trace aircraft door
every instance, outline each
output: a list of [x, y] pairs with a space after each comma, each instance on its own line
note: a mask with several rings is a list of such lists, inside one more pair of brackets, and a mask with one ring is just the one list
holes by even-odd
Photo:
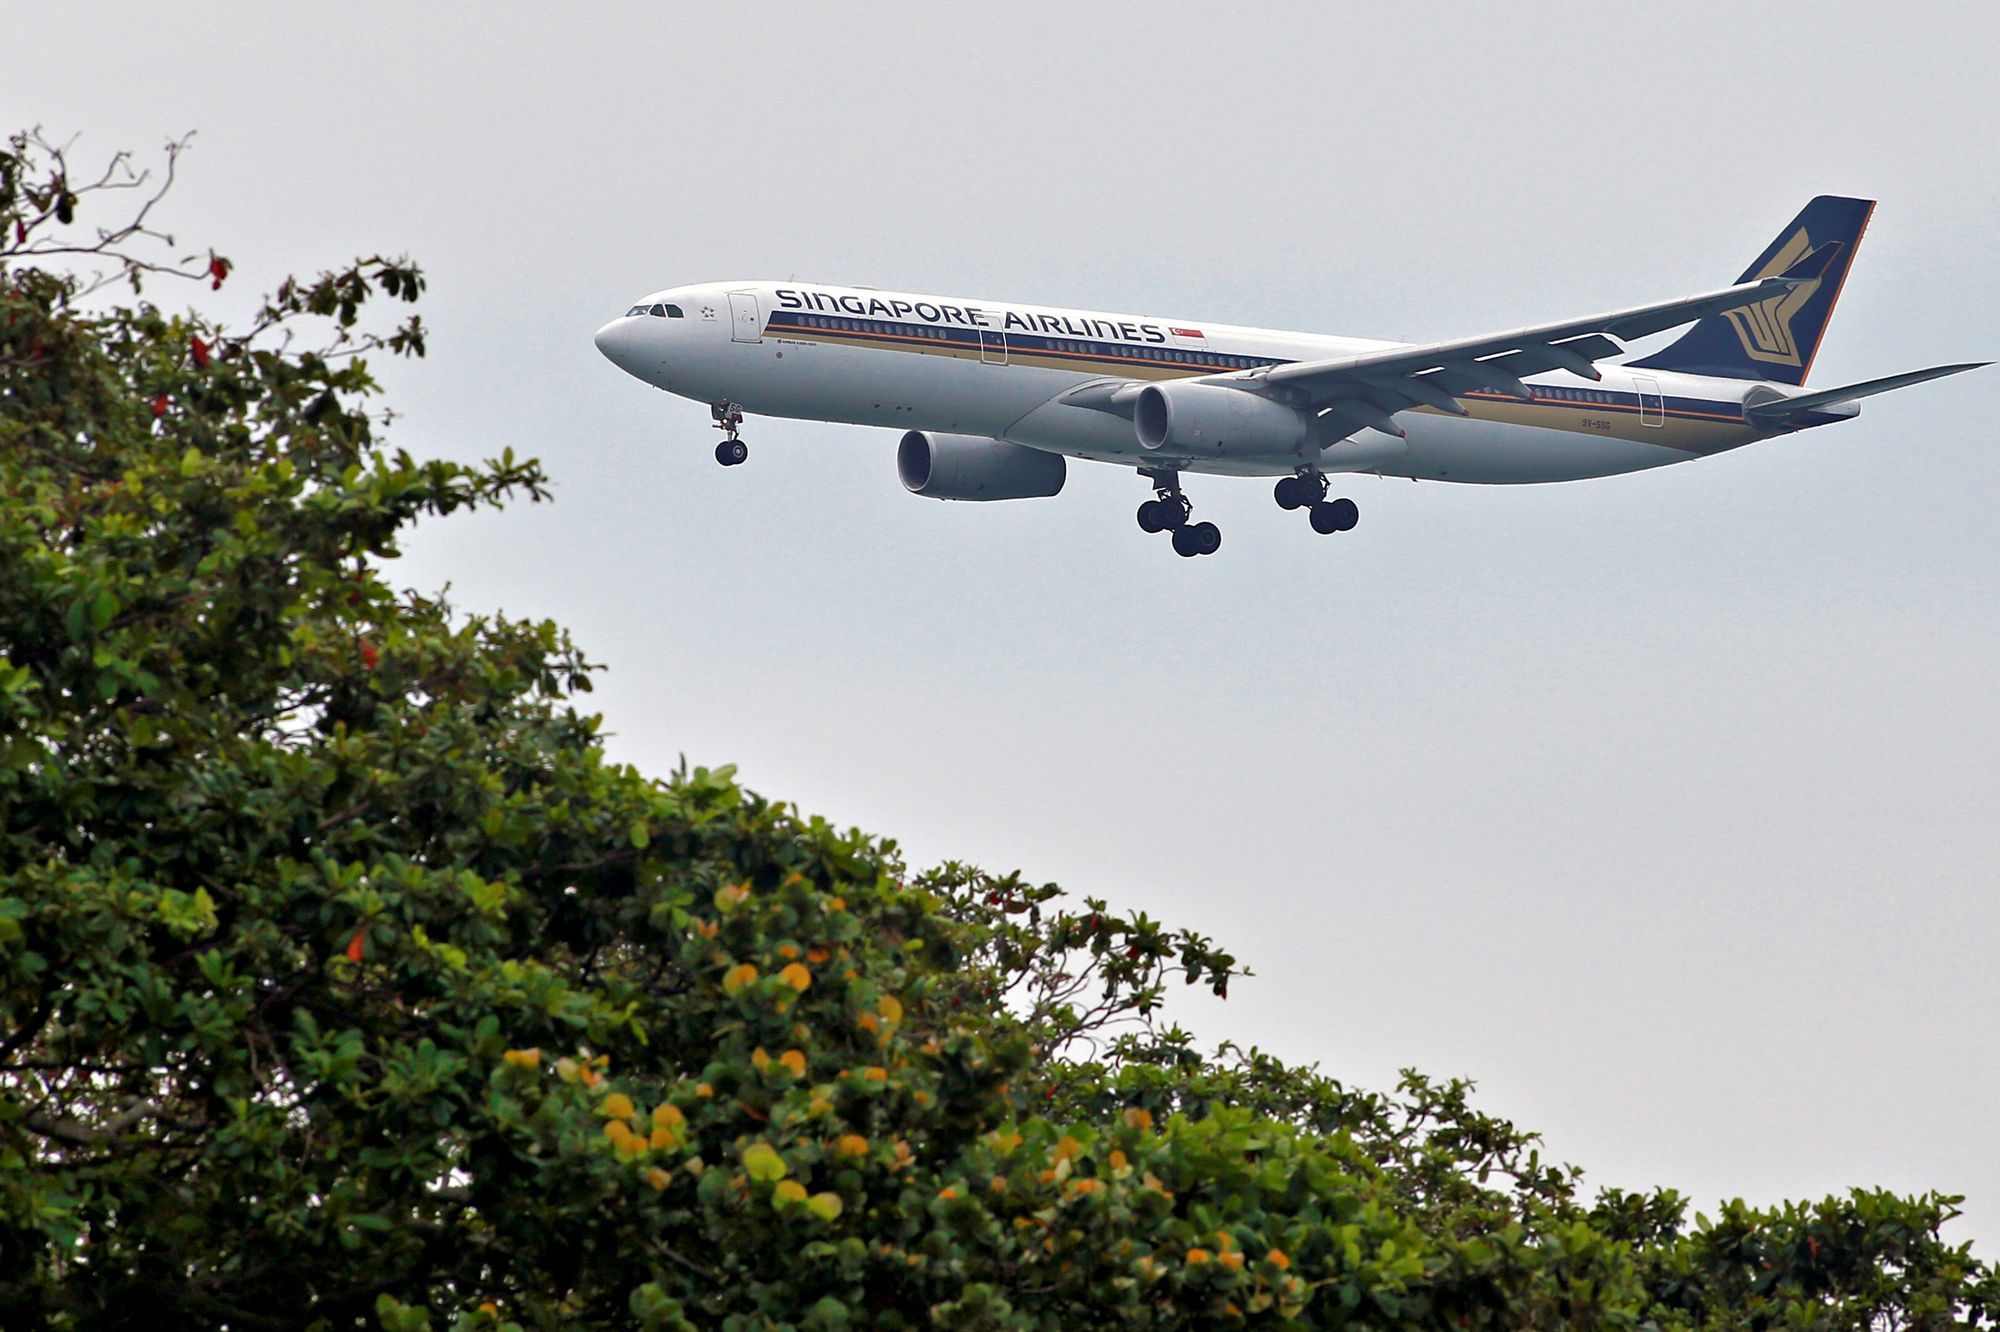
[[1650, 376], [1635, 375], [1634, 380], [1638, 393], [1640, 408], [1640, 425], [1650, 427], [1658, 427], [1664, 424], [1663, 399], [1658, 381]]
[[753, 343], [761, 341], [762, 322], [760, 314], [758, 298], [754, 292], [731, 292], [729, 296], [732, 318], [732, 339], [738, 342]]
[[980, 335], [982, 361], [988, 364], [1007, 364], [1008, 348], [1004, 330], [981, 328]]

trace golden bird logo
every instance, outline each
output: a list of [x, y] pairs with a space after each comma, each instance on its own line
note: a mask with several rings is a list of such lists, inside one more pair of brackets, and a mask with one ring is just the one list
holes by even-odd
[[[1751, 360], [1798, 368], [1803, 362], [1792, 328], [1792, 319], [1820, 288], [1821, 279], [1815, 278], [1781, 295], [1724, 313]], [[1755, 275], [1755, 280], [1779, 274], [1799, 260], [1812, 248], [1806, 229], [1800, 228]]]

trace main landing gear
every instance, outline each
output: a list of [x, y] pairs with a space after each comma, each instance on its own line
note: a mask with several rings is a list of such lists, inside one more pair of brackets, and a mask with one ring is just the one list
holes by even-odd
[[1179, 487], [1177, 473], [1173, 471], [1142, 471], [1143, 475], [1154, 481], [1155, 499], [1144, 502], [1137, 511], [1138, 526], [1147, 533], [1170, 531], [1174, 551], [1183, 558], [1214, 554], [1219, 548], [1222, 540], [1219, 528], [1212, 522], [1190, 523], [1192, 505]]
[[715, 451], [716, 460], [723, 466], [735, 466], [745, 462], [748, 454], [747, 446], [739, 437], [738, 430], [744, 418], [741, 408], [726, 400], [711, 405], [711, 412], [715, 428], [725, 431], [725, 439], [717, 445]]
[[1324, 475], [1315, 471], [1303, 470], [1296, 474], [1279, 480], [1274, 488], [1274, 496], [1279, 507], [1288, 510], [1307, 508], [1311, 527], [1321, 535], [1352, 530], [1358, 524], [1358, 506], [1350, 499], [1327, 500], [1328, 482]]

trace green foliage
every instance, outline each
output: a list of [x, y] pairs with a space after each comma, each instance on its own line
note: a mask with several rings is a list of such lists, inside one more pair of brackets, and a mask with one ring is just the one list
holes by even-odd
[[99, 187], [71, 185], [62, 153], [19, 135], [0, 159], [0, 1128], [0, 1324], [11, 1327], [749, 1328], [1199, 1326], [1876, 1327], [1991, 1323], [2000, 1299], [1993, 1273], [1938, 1237], [1956, 1199], [1865, 1195], [1687, 1223], [1674, 1194], [1577, 1199], [1575, 1171], [1543, 1162], [1533, 1137], [1472, 1107], [1469, 1086], [1408, 1075], [1392, 1095], [1363, 1094], [1255, 1051], [1205, 1054], [1158, 1016], [1169, 983], [1226, 991], [1242, 970], [1207, 939], [956, 864], [912, 876], [890, 845], [753, 796], [722, 769], [653, 780], [604, 759], [594, 718], [573, 710], [591, 668], [554, 625], [455, 615], [442, 601], [392, 589], [383, 570], [411, 522], [542, 492], [539, 468], [506, 456], [476, 469], [388, 454], [376, 442], [367, 354], [422, 354], [421, 325], [368, 333], [371, 302], [416, 300], [422, 274], [380, 257], [280, 289], [241, 333], [145, 303], [92, 307], [84, 279], [37, 256], [94, 256], [119, 276], [227, 277], [226, 259], [148, 265], [119, 249], [153, 234], [129, 226], [70, 243], [59, 234]]

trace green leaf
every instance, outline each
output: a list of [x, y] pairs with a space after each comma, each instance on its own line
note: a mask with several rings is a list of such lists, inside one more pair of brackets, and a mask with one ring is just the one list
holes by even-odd
[[742, 1152], [742, 1162], [750, 1178], [761, 1183], [771, 1183], [783, 1178], [789, 1173], [789, 1167], [781, 1155], [765, 1142], [756, 1142]]

